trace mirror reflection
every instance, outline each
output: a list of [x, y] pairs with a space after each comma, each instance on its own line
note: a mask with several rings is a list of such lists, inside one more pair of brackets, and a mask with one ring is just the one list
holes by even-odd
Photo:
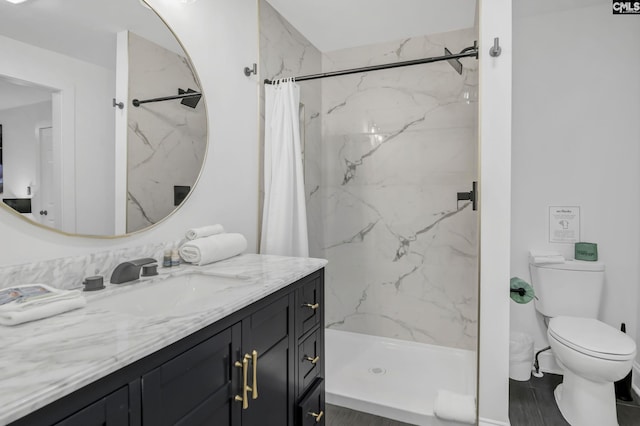
[[178, 41], [153, 11], [137, 0], [67, 0], [63, 1], [29, 1], [20, 4], [0, 3], [0, 49], [3, 59], [0, 63], [0, 194], [3, 206], [36, 223], [71, 234], [114, 236], [142, 230], [164, 219], [182, 203], [193, 188], [200, 173], [206, 149], [207, 140], [205, 107], [197, 77]]

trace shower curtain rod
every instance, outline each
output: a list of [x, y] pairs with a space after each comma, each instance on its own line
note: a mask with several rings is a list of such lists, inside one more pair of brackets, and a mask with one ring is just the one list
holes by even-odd
[[[478, 54], [477, 41], [474, 41], [474, 45], [464, 49], [459, 53], [413, 60], [399, 62], [379, 65], [370, 66], [330, 72], [294, 77], [294, 80], [298, 82], [301, 81], [319, 79], [329, 77], [340, 76], [364, 72], [381, 70], [407, 66], [423, 64], [449, 60], [454, 60], [466, 57], [474, 57], [478, 60]], [[273, 80], [265, 79], [263, 84], [273, 84]]]

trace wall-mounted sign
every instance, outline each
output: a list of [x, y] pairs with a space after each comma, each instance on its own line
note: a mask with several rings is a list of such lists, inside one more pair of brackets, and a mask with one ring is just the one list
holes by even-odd
[[572, 206], [569, 207], [565, 206], [559, 207], [553, 206], [549, 208], [549, 242], [554, 243], [574, 243], [580, 241], [580, 207]]

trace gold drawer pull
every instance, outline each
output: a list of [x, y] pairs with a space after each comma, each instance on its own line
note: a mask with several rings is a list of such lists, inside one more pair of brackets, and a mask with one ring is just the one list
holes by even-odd
[[243, 387], [242, 395], [236, 395], [234, 399], [235, 401], [242, 402], [242, 408], [247, 410], [248, 406], [248, 391], [251, 388], [247, 385], [248, 375], [248, 361], [250, 357], [247, 353], [241, 362], [237, 360], [234, 365], [242, 368], [243, 382]]
[[257, 372], [258, 354], [256, 350], [253, 350], [252, 354], [253, 376], [253, 382], [251, 387], [252, 389], [252, 399], [257, 399], [258, 397], [258, 391]]
[[325, 412], [321, 411], [318, 413], [312, 412], [308, 412], [307, 414], [315, 418], [315, 422], [318, 423], [320, 422], [322, 417], [323, 417], [324, 413]]
[[316, 364], [320, 359], [320, 357], [318, 356], [315, 357], [305, 356], [305, 360], [309, 361], [313, 364]]
[[306, 303], [302, 305], [305, 307], [307, 307], [313, 310], [315, 310], [319, 308], [321, 304], [317, 303], [314, 304]]

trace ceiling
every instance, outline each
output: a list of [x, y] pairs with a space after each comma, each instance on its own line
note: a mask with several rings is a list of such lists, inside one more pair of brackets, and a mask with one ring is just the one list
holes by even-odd
[[[476, 11], [476, 0], [299, 0], [266, 0], [316, 47], [323, 52], [378, 43], [472, 27], [475, 25]], [[600, 4], [611, 4], [611, 0], [513, 0], [513, 16], [517, 18], [555, 12]]]
[[14, 4], [0, 0], [0, 34], [27, 43], [70, 56], [111, 69], [115, 69], [115, 60], [116, 32], [128, 30], [178, 53], [182, 50], [172, 34], [152, 10], [144, 7], [139, 0], [32, 0], [19, 4]]
[[475, 22], [476, 0], [470, 0], [315, 0], [266, 0], [316, 47], [324, 52], [365, 45], [473, 27]]

